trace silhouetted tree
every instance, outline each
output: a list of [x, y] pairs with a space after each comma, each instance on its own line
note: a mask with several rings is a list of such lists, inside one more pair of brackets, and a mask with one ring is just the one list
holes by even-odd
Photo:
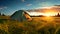
[[58, 15], [59, 17], [59, 12]]
[[2, 16], [5, 16], [5, 14], [2, 14]]
[[0, 15], [1, 17], [1, 12]]

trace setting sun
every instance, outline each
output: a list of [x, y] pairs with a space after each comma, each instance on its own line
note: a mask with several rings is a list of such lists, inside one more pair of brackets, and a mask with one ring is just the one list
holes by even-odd
[[49, 16], [47, 17], [51, 16], [54, 16], [58, 13], [54, 10], [50, 9], [46, 9], [45, 11], [44, 9], [44, 16]]
[[49, 16], [47, 17], [52, 16], [54, 16], [50, 13], [45, 13], [44, 17], [45, 16]]
[[54, 12], [51, 11], [51, 12], [40, 13], [34, 12], [28, 13], [32, 16], [37, 16], [41, 15], [49, 17], [50, 16], [54, 16], [58, 13]]
[[48, 17], [51, 16], [55, 16], [57, 14], [54, 12], [47, 12], [43, 15]]

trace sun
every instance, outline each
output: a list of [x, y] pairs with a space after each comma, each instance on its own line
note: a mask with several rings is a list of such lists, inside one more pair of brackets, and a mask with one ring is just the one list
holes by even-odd
[[51, 16], [55, 16], [57, 14], [53, 12], [48, 12], [44, 14], [44, 16], [51, 17]]
[[53, 15], [50, 14], [45, 14], [45, 16], [49, 17]]
[[44, 16], [49, 17], [52, 15], [50, 13], [46, 13], [45, 15], [44, 13]]

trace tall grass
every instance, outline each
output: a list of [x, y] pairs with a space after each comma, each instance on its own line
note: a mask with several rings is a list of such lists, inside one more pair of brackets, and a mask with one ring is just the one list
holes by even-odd
[[30, 22], [26, 21], [21, 22], [9, 20], [0, 20], [0, 34], [60, 34], [60, 22], [56, 23], [58, 22], [52, 21], [50, 21], [46, 20], [48, 21], [44, 20], [42, 20], [36, 21], [38, 20], [34, 21], [34, 20]]

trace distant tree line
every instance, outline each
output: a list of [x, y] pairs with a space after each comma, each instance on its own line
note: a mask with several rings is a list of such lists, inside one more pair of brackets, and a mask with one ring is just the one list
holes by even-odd
[[5, 14], [1, 14], [0, 12], [0, 16], [7, 16]]

